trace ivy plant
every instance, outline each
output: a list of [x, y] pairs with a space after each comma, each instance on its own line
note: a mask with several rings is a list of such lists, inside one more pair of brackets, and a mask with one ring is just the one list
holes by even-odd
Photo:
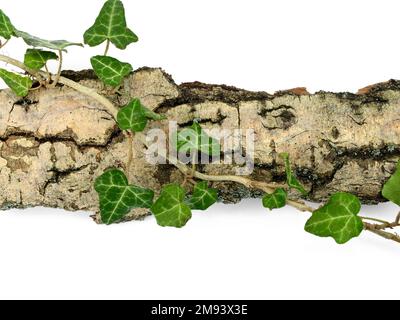
[[32, 86], [33, 82], [29, 77], [19, 75], [15, 73], [7, 71], [7, 70], [0, 68], [0, 76], [9, 87], [13, 90], [16, 95], [21, 96], [25, 96], [28, 94], [29, 90]]
[[305, 226], [305, 230], [310, 233], [322, 237], [331, 237], [339, 244], [343, 244], [347, 242], [351, 239], [360, 235], [363, 230], [363, 221], [358, 215], [361, 208], [361, 204], [358, 198], [352, 194], [344, 193], [336, 193], [329, 199], [328, 203], [313, 212], [312, 217], [307, 222]]
[[396, 171], [395, 172], [386, 183], [382, 189], [382, 193], [383, 197], [399, 206], [400, 206], [400, 162], [399, 162], [396, 167]]
[[92, 57], [91, 62], [93, 69], [98, 77], [107, 85], [114, 87], [119, 86], [124, 78], [133, 70], [130, 63], [122, 62], [115, 58], [107, 56], [109, 49], [111, 43], [119, 49], [126, 49], [128, 45], [138, 41], [138, 38], [134, 32], [127, 27], [124, 7], [122, 1], [118, 0], [107, 0], [100, 12], [94, 24], [84, 33], [84, 43], [94, 47], [106, 42], [106, 47], [103, 55]]
[[95, 190], [98, 192], [100, 201], [100, 207], [102, 222], [106, 224], [111, 224], [121, 220], [125, 216], [134, 208], [150, 208], [152, 205], [154, 196], [154, 192], [151, 190], [139, 187], [134, 185], [130, 185], [126, 176], [121, 170], [116, 169], [112, 169], [107, 171], [102, 175], [96, 179], [95, 186]]
[[106, 1], [97, 18], [93, 26], [86, 31], [84, 35], [84, 42], [92, 47], [97, 46], [105, 42], [105, 41], [110, 42], [120, 49], [125, 49], [130, 44], [138, 41], [137, 35], [127, 27], [125, 15], [125, 10], [122, 1], [118, 0], [109, 0]]
[[138, 99], [134, 99], [129, 103], [120, 109], [117, 116], [117, 122], [121, 130], [129, 130], [133, 132], [139, 132], [143, 131], [146, 127], [149, 120], [154, 120], [159, 121], [165, 119], [165, 116], [156, 113], [150, 110], [146, 107], [142, 105], [141, 101]]
[[16, 29], [15, 28], [11, 22], [8, 16], [0, 9], [0, 37], [5, 38], [3, 39], [9, 40], [12, 38], [11, 37], [15, 36]]
[[47, 51], [36, 49], [27, 49], [24, 59], [24, 64], [28, 67], [34, 70], [39, 70], [43, 68], [47, 63], [50, 60], [58, 60], [58, 58], [57, 54], [51, 51]]
[[277, 188], [273, 193], [269, 194], [265, 194], [262, 200], [263, 206], [271, 210], [281, 208], [286, 206], [287, 197], [287, 193], [285, 189], [281, 188]]
[[[195, 210], [206, 210], [218, 201], [219, 191], [215, 186], [221, 182], [234, 182], [249, 188], [263, 191], [262, 206], [273, 212], [288, 205], [311, 214], [304, 227], [307, 232], [318, 237], [331, 238], [338, 244], [344, 244], [366, 231], [400, 243], [400, 237], [389, 230], [400, 226], [400, 215], [392, 222], [360, 215], [361, 203], [357, 196], [344, 192], [333, 193], [326, 203], [315, 209], [301, 199], [309, 197], [307, 189], [296, 175], [291, 163], [289, 154], [284, 152], [280, 154], [280, 166], [286, 177], [278, 184], [248, 177], [228, 175], [217, 176], [198, 171], [193, 160], [191, 168], [173, 158], [165, 159], [180, 171], [183, 177], [182, 183], [173, 183], [162, 186], [160, 190], [152, 190], [134, 181], [131, 176], [131, 168], [134, 163], [133, 150], [134, 136], [140, 141], [146, 143], [141, 137], [142, 132], [146, 131], [149, 121], [163, 121], [166, 116], [148, 108], [136, 97], [129, 97], [129, 103], [124, 106], [117, 106], [99, 92], [61, 76], [63, 57], [69, 47], [76, 46], [84, 46], [80, 43], [64, 40], [46, 40], [17, 29], [6, 14], [0, 8], [0, 50], [13, 38], [22, 38], [28, 46], [22, 62], [0, 54], [0, 61], [19, 68], [24, 72], [18, 73], [0, 67], [0, 76], [16, 96], [25, 97], [31, 90], [53, 88], [59, 83], [86, 95], [104, 106], [114, 118], [115, 122], [126, 138], [128, 152], [126, 163], [113, 168], [108, 168], [94, 180], [94, 190], [98, 193], [100, 221], [107, 225], [123, 221], [128, 218], [132, 210], [141, 209], [151, 212], [159, 226], [181, 228], [187, 224]], [[121, 0], [106, 0], [94, 24], [83, 34], [83, 42], [91, 47], [95, 47], [105, 43], [105, 53], [91, 57], [90, 62], [98, 78], [106, 85], [117, 89], [133, 71], [133, 66], [108, 55], [111, 44], [121, 50], [138, 41], [138, 37], [127, 25], [124, 6]], [[199, 122], [194, 121], [190, 126], [182, 128], [175, 133], [173, 143], [179, 153], [204, 154], [208, 156], [221, 155], [221, 147], [219, 141], [206, 131]], [[382, 196], [400, 207], [400, 161], [393, 175], [389, 177], [382, 190]], [[59, 62], [57, 72], [51, 72], [47, 65], [51, 60]]]
[[84, 46], [80, 43], [67, 41], [68, 40], [46, 40], [32, 35], [26, 32], [15, 30], [15, 36], [17, 37], [21, 37], [27, 45], [37, 48], [44, 48], [58, 51], [62, 51], [67, 52], [66, 48], [72, 46]]
[[187, 153], [193, 151], [195, 151], [206, 154], [211, 156], [220, 154], [221, 150], [219, 142], [214, 138], [209, 136], [206, 132], [200, 125], [197, 121], [194, 121], [191, 127], [180, 130], [177, 134], [177, 140], [176, 145], [179, 152]]

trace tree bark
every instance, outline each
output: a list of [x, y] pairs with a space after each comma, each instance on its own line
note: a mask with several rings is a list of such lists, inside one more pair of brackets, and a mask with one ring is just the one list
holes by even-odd
[[[344, 191], [357, 195], [366, 203], [375, 203], [383, 200], [380, 193], [383, 184], [393, 172], [400, 153], [400, 82], [394, 80], [362, 89], [358, 94], [321, 92], [310, 94], [303, 88], [279, 92], [273, 95], [262, 92], [251, 92], [227, 86], [196, 83], [176, 85], [169, 75], [158, 69], [142, 68], [127, 78], [117, 95], [103, 87], [91, 71], [67, 72], [63, 75], [100, 91], [116, 104], [121, 106], [127, 103], [131, 97], [139, 97], [147, 107], [164, 113], [182, 127], [189, 125], [197, 118], [205, 128], [254, 129], [256, 138], [255, 151], [255, 169], [251, 177], [257, 180], [280, 182], [285, 179], [283, 163], [277, 154], [288, 151], [297, 175], [310, 192], [307, 199], [315, 201], [326, 200], [333, 192]], [[93, 180], [107, 168], [114, 167], [125, 169], [128, 151], [127, 140], [103, 106], [70, 88], [60, 86], [54, 89], [41, 89], [31, 92], [28, 97], [21, 99], [8, 90], [0, 91], [0, 209], [41, 206], [98, 212], [98, 197], [93, 188]], [[152, 166], [145, 160], [143, 144], [137, 138], [134, 142], [133, 164], [129, 170], [133, 183], [157, 190], [166, 183], [183, 181], [183, 177], [171, 164]], [[236, 202], [243, 198], [261, 195], [257, 190], [249, 190], [234, 183], [213, 183], [220, 191], [221, 201]], [[211, 174], [234, 174], [236, 167], [231, 165], [203, 165], [199, 170]], [[146, 214], [147, 210], [136, 210], [130, 215], [130, 219], [139, 218]], [[153, 122], [149, 128], [166, 128], [166, 122]]]

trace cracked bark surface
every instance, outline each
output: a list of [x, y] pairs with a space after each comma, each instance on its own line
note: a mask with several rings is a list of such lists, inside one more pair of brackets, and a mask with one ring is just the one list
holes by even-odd
[[[309, 200], [321, 201], [327, 199], [333, 192], [344, 191], [358, 195], [365, 203], [375, 203], [382, 200], [380, 193], [383, 184], [391, 175], [400, 156], [400, 82], [394, 80], [362, 89], [358, 94], [321, 92], [310, 94], [302, 88], [279, 92], [273, 95], [263, 92], [251, 92], [227, 86], [196, 83], [176, 85], [170, 76], [159, 69], [142, 68], [133, 73], [125, 82], [119, 94], [108, 93], [91, 71], [76, 72], [63, 72], [65, 76], [103, 92], [116, 104], [122, 106], [132, 97], [139, 97], [148, 108], [166, 113], [169, 119], [177, 121], [180, 126], [188, 126], [197, 118], [205, 128], [254, 129], [256, 138], [255, 151], [255, 170], [251, 177], [257, 180], [280, 182], [284, 180], [284, 165], [277, 155], [282, 152], [289, 152], [297, 175], [310, 192]], [[36, 90], [24, 99], [17, 98], [10, 90], [0, 90], [0, 209], [41, 206], [98, 212], [98, 199], [93, 187], [93, 180], [107, 168], [116, 167], [124, 169], [127, 156], [127, 140], [114, 123], [111, 115], [95, 101], [71, 89], [60, 86], [54, 89]], [[157, 190], [164, 184], [174, 181], [179, 182], [183, 180], [182, 175], [171, 165], [151, 166], [145, 159], [145, 148], [140, 141], [134, 140], [134, 164], [129, 171], [134, 183]], [[221, 190], [220, 197], [223, 202], [236, 202], [243, 198], [261, 195], [255, 190], [249, 190], [234, 183], [213, 183]], [[201, 165], [201, 171], [211, 174], [235, 174], [235, 167], [228, 165]], [[135, 210], [128, 219], [139, 218], [147, 214], [147, 210]], [[155, 123], [148, 128], [167, 128], [167, 122]]]

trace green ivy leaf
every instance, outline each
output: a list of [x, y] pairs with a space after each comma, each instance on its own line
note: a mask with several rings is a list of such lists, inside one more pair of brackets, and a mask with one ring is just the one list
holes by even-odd
[[90, 46], [97, 46], [107, 40], [111, 41], [118, 49], [125, 49], [130, 44], [138, 41], [138, 38], [127, 26], [125, 15], [125, 10], [123, 4], [120, 0], [107, 0], [103, 7], [93, 26], [86, 31], [84, 35], [84, 42]]
[[327, 204], [314, 211], [312, 217], [307, 222], [305, 226], [305, 230], [310, 233], [322, 237], [332, 237], [339, 244], [343, 244], [355, 237], [359, 236], [363, 230], [363, 224], [362, 220], [358, 215], [361, 208], [361, 203], [357, 197], [348, 193], [337, 193], [332, 195]]
[[144, 130], [148, 122], [148, 120], [145, 114], [144, 109], [139, 99], [133, 99], [129, 104], [124, 107], [118, 112], [117, 119], [118, 124], [121, 130], [131, 130], [135, 132], [140, 132]]
[[382, 195], [388, 200], [400, 206], [400, 161], [399, 161], [395, 172], [385, 184], [382, 190]]
[[303, 186], [297, 179], [292, 171], [288, 153], [283, 153], [279, 155], [283, 158], [283, 159], [285, 163], [285, 168], [287, 179], [287, 183], [290, 188], [293, 188], [297, 190], [303, 195], [307, 195], [308, 193]]
[[169, 184], [162, 189], [161, 194], [157, 201], [154, 204], [151, 209], [151, 210], [160, 226], [164, 226], [181, 228], [181, 227], [185, 226], [192, 216], [191, 210], [189, 206], [184, 203], [185, 194], [185, 190], [180, 186], [176, 184]]
[[208, 181], [201, 181], [195, 185], [194, 190], [192, 195], [189, 199], [187, 203], [189, 207], [193, 210], [205, 210], [217, 202], [218, 198], [218, 189], [208, 188]]
[[221, 148], [219, 142], [215, 139], [207, 135], [207, 134], [201, 127], [198, 122], [195, 121], [191, 127], [182, 130], [178, 132], [177, 137], [177, 150], [184, 153], [193, 151], [198, 151], [205, 154], [212, 156], [220, 154]]
[[263, 197], [262, 201], [264, 207], [270, 209], [270, 210], [284, 207], [286, 205], [287, 197], [287, 193], [284, 189], [280, 188], [278, 188], [271, 194], [267, 194]]
[[106, 224], [111, 224], [121, 220], [123, 218], [134, 208], [150, 208], [152, 205], [154, 196], [154, 192], [151, 190], [132, 185], [129, 185], [128, 180], [122, 171], [116, 169], [112, 169], [107, 171], [95, 180], [95, 190], [98, 192], [100, 201], [100, 210], [102, 222]]
[[22, 76], [14, 73], [0, 68], [0, 76], [13, 92], [17, 95], [22, 97], [26, 96], [29, 92], [29, 90], [32, 86], [33, 84], [32, 80], [28, 77]]
[[83, 47], [82, 43], [77, 43], [71, 42], [64, 40], [52, 40], [54, 41], [46, 40], [42, 39], [35, 36], [33, 36], [28, 33], [22, 31], [16, 30], [16, 36], [23, 38], [26, 44], [30, 45], [30, 46], [50, 49], [59, 51], [59, 50], [67, 52], [66, 51], [65, 47], [66, 48], [70, 46], [79, 46]]
[[26, 52], [24, 59], [24, 64], [28, 67], [35, 70], [39, 70], [44, 67], [48, 60], [58, 60], [58, 56], [54, 52], [35, 49], [28, 49]]
[[131, 130], [135, 132], [140, 132], [144, 130], [147, 125], [148, 120], [163, 120], [167, 118], [163, 115], [161, 115], [154, 112], [142, 105], [139, 99], [133, 99], [129, 104], [119, 110], [117, 117], [117, 122], [121, 130]]
[[94, 70], [97, 76], [107, 85], [115, 87], [121, 84], [122, 80], [133, 71], [132, 66], [128, 63], [124, 63], [114, 58], [106, 56], [95, 56], [91, 58], [91, 63]]
[[0, 36], [7, 40], [8, 40], [13, 36], [15, 36], [15, 32], [16, 30], [12, 23], [11, 22], [8, 16], [0, 9]]

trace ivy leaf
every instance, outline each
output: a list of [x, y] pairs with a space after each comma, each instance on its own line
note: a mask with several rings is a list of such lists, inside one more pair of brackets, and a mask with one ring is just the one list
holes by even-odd
[[94, 70], [97, 76], [107, 85], [115, 87], [121, 84], [123, 78], [130, 74], [133, 70], [132, 66], [128, 63], [124, 63], [114, 58], [106, 56], [95, 56], [91, 58], [91, 63]]
[[144, 130], [149, 120], [163, 120], [167, 118], [163, 115], [161, 115], [154, 112], [142, 105], [139, 99], [133, 99], [129, 104], [124, 107], [118, 112], [117, 119], [118, 124], [121, 130], [131, 130], [135, 132], [140, 132]]
[[8, 16], [0, 9], [0, 36], [7, 40], [8, 40], [13, 36], [15, 36], [15, 32], [16, 30], [12, 23], [11, 22]]
[[58, 56], [54, 52], [35, 49], [28, 49], [26, 52], [24, 59], [24, 64], [28, 67], [35, 70], [39, 70], [44, 67], [48, 60], [58, 60]]
[[287, 194], [285, 190], [281, 188], [277, 188], [272, 194], [267, 194], [263, 197], [262, 201], [264, 207], [270, 209], [270, 210], [284, 207], [286, 204], [287, 198]]
[[385, 184], [382, 190], [382, 195], [388, 200], [400, 206], [400, 161], [399, 161], [395, 172], [391, 177]]
[[28, 77], [22, 76], [6, 70], [0, 68], [0, 76], [12, 91], [17, 95], [22, 97], [26, 96], [29, 92], [29, 90], [32, 86], [33, 84], [32, 80]]
[[205, 210], [217, 202], [218, 196], [218, 189], [208, 188], [208, 183], [207, 181], [203, 181], [201, 182], [200, 182], [195, 185], [192, 197], [189, 199], [187, 203], [189, 207], [193, 210]]
[[176, 184], [169, 184], [164, 187], [161, 192], [160, 196], [151, 208], [151, 210], [160, 226], [164, 226], [181, 228], [181, 227], [185, 226], [192, 216], [191, 210], [189, 206], [184, 203], [185, 194], [185, 190], [180, 186]]
[[154, 192], [151, 190], [132, 185], [129, 185], [128, 180], [123, 172], [116, 169], [112, 169], [107, 171], [95, 180], [95, 190], [98, 192], [100, 200], [100, 210], [102, 222], [106, 224], [111, 224], [121, 220], [123, 218], [134, 208], [150, 208], [153, 202]]
[[287, 183], [289, 187], [297, 190], [303, 195], [307, 195], [308, 193], [304, 188], [302, 184], [297, 179], [292, 171], [288, 153], [283, 153], [279, 155], [283, 158], [283, 159], [285, 163], [285, 168], [287, 179]]
[[310, 233], [322, 237], [332, 237], [339, 244], [343, 244], [347, 242], [351, 239], [360, 235], [363, 230], [363, 224], [362, 220], [358, 215], [361, 208], [361, 203], [357, 197], [348, 193], [337, 193], [332, 195], [327, 204], [314, 211], [312, 217], [307, 222], [305, 226], [305, 230]]
[[118, 124], [121, 130], [131, 130], [135, 132], [140, 132], [144, 130], [148, 122], [145, 114], [144, 109], [139, 99], [133, 99], [128, 105], [124, 107], [118, 112], [117, 119]]
[[33, 47], [47, 48], [48, 49], [60, 51], [66, 51], [65, 47], [66, 48], [70, 46], [79, 46], [83, 47], [84, 46], [80, 43], [71, 42], [64, 40], [52, 40], [52, 41], [39, 38], [23, 31], [15, 30], [16, 36], [23, 38], [26, 44], [27, 44]]
[[215, 139], [207, 135], [207, 134], [201, 127], [198, 122], [195, 121], [191, 127], [182, 130], [178, 132], [177, 139], [177, 150], [184, 153], [193, 151], [198, 151], [205, 154], [212, 156], [220, 154], [221, 148], [219, 142]]
[[93, 26], [86, 31], [84, 35], [84, 42], [90, 46], [97, 46], [107, 40], [111, 41], [118, 49], [125, 49], [130, 44], [138, 41], [138, 38], [127, 26], [125, 15], [125, 10], [123, 4], [120, 0], [107, 0], [103, 7]]

